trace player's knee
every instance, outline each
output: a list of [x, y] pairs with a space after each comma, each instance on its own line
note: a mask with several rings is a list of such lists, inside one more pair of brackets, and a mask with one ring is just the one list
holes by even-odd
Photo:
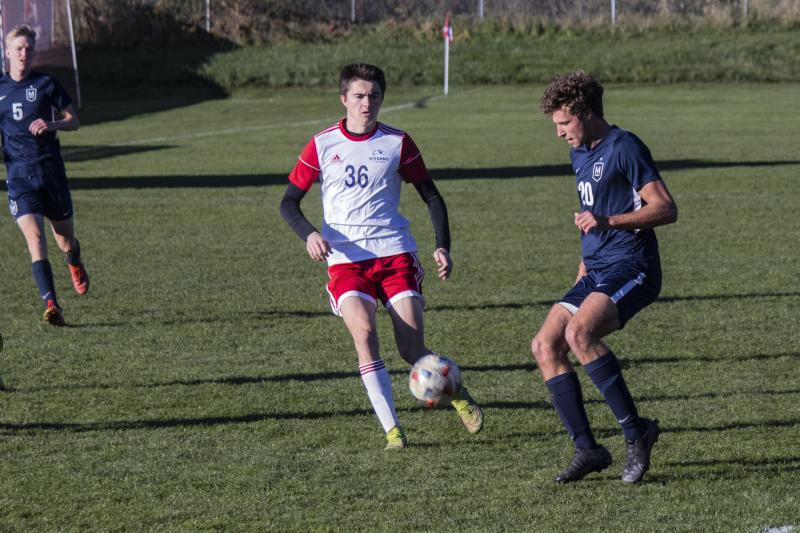
[[423, 340], [415, 337], [404, 337], [400, 338], [397, 338], [396, 341], [398, 352], [402, 359], [411, 364], [412, 364], [421, 357], [431, 352], [425, 348]]
[[567, 326], [565, 333], [565, 338], [572, 351], [577, 354], [583, 353], [587, 348], [593, 342], [591, 330], [584, 325], [584, 324], [573, 321]]
[[556, 359], [556, 346], [550, 341], [538, 335], [531, 341], [531, 348], [532, 354], [537, 364], [541, 365], [552, 361]]
[[357, 319], [349, 321], [347, 325], [350, 332], [356, 342], [369, 340], [377, 337], [377, 331], [375, 325], [370, 320], [366, 319]]

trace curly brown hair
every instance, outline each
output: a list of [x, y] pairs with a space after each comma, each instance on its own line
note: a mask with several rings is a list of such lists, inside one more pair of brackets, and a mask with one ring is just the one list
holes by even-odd
[[581, 69], [566, 75], [557, 75], [553, 77], [542, 98], [539, 109], [546, 114], [550, 114], [561, 109], [566, 106], [571, 114], [581, 117], [590, 111], [599, 117], [603, 118], [603, 87], [596, 79]]

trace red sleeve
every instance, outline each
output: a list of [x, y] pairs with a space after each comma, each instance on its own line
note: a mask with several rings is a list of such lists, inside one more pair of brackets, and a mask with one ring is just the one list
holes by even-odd
[[305, 191], [310, 190], [313, 184], [318, 178], [320, 173], [320, 169], [315, 141], [313, 137], [307, 144], [300, 155], [298, 161], [289, 176], [289, 181], [299, 188]]
[[399, 172], [406, 182], [413, 183], [420, 183], [430, 178], [421, 153], [416, 145], [409, 135], [405, 134], [402, 141]]

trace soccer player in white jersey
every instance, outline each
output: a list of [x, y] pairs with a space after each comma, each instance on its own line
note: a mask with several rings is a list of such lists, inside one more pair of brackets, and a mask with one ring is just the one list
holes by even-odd
[[650, 466], [651, 449], [659, 437], [659, 421], [640, 417], [616, 356], [602, 340], [605, 336], [624, 327], [628, 320], [656, 299], [661, 289], [661, 263], [654, 227], [677, 221], [677, 207], [661, 177], [645, 144], [633, 134], [607, 122], [603, 113], [603, 87], [595, 78], [580, 70], [565, 76], [555, 76], [546, 90], [539, 109], [552, 117], [558, 135], [572, 147], [570, 153], [581, 211], [574, 214], [574, 222], [581, 235], [582, 255], [575, 283], [553, 307], [532, 342], [532, 351], [551, 397], [553, 405], [576, 447], [572, 463], [554, 479], [559, 483], [578, 481], [590, 473], [603, 470], [612, 464], [611, 453], [594, 439], [584, 407], [580, 383], [566, 355], [571, 350], [603, 396], [621, 427], [625, 438], [626, 457], [621, 480], [628, 483], [640, 482]]
[[[406, 218], [398, 212], [402, 181], [412, 183], [428, 206], [436, 237], [436, 248], [433, 254], [441, 281], [449, 279], [452, 269], [449, 228], [446, 206], [427, 170], [420, 153], [409, 134], [377, 121], [386, 88], [384, 72], [376, 66], [358, 63], [345, 66], [340, 73], [340, 99], [346, 110], [345, 118], [314, 136], [307, 144], [289, 178], [290, 182], [280, 206], [282, 216], [303, 241], [311, 259], [328, 264], [329, 281], [327, 287], [333, 312], [342, 317], [354, 341], [362, 380], [374, 410], [386, 434], [386, 450], [407, 448], [407, 438], [396, 413], [390, 376], [380, 355], [376, 324], [378, 300], [384, 305], [392, 320], [396, 344], [401, 357], [410, 364], [431, 352], [424, 343], [422, 281], [424, 273], [416, 252], [417, 248]], [[452, 403], [468, 431], [478, 433], [484, 424], [482, 410], [463, 386]], [[318, 231], [301, 212], [300, 201], [318, 180], [320, 184], [323, 209], [322, 231]]]

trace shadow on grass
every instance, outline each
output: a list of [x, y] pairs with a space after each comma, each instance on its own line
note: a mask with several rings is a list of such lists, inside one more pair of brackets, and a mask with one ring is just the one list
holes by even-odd
[[[104, 45], [81, 47], [78, 52], [83, 105], [78, 112], [83, 125], [122, 120], [136, 115], [164, 111], [229, 96], [224, 88], [199, 74], [200, 68], [214, 55], [236, 49], [236, 45], [230, 41], [206, 32], [193, 30], [174, 20], [162, 20], [171, 29], [159, 38], [169, 40], [168, 44], [160, 45], [141, 32], [141, 42], [126, 41]], [[158, 15], [162, 19], [174, 17], [163, 9]], [[153, 9], [142, 4], [141, 9]]]
[[[78, 162], [105, 159], [114, 157], [168, 149], [174, 147], [169, 145], [94, 145], [92, 146], [81, 146], [62, 149], [62, 155], [65, 162]], [[81, 181], [79, 178], [74, 181]]]
[[[285, 173], [275, 173], [232, 175], [185, 175], [163, 176], [134, 176], [110, 178], [77, 178], [73, 177], [69, 179], [70, 189], [77, 190], [190, 188], [226, 188], [288, 185], [289, 168]], [[571, 168], [563, 165], [539, 165], [541, 166], [464, 169], [432, 169], [431, 174], [436, 179], [496, 179], [532, 177], [557, 177], [571, 174]], [[65, 148], [65, 155], [68, 161], [83, 161], [91, 159], [100, 159], [147, 151], [166, 149], [171, 145], [113, 145], [91, 147], [84, 153], [81, 147]], [[682, 160], [671, 162], [675, 168], [708, 168], [745, 166], [796, 165], [799, 161], [788, 161], [722, 162]]]
[[[561, 164], [556, 165], [546, 165], [513, 167], [467, 168], [449, 168], [431, 169], [430, 173], [434, 179], [446, 180], [451, 179], [496, 179], [534, 177], [556, 177], [574, 174], [571, 165]], [[716, 161], [693, 159], [678, 159], [672, 160], [656, 161], [657, 166], [661, 171], [745, 167], [770, 167], [792, 165], [800, 165], [800, 160], [789, 160], [781, 161], [767, 160], [745, 161]]]
[[[274, 375], [236, 376], [200, 379], [175, 380], [152, 383], [128, 384], [82, 384], [39, 386], [20, 389], [8, 386], [0, 392], [7, 394], [63, 390], [92, 390], [143, 389], [182, 386], [192, 387], [210, 385], [222, 385], [237, 386], [264, 383], [304, 382], [309, 383], [324, 381], [348, 379], [357, 379], [361, 376], [358, 371], [329, 371], [325, 372], [294, 373]], [[800, 352], [784, 352], [772, 354], [760, 354], [724, 357], [687, 356], [682, 358], [657, 357], [631, 360], [627, 359], [621, 360], [623, 368], [643, 364], [695, 362], [713, 362], [728, 363], [738, 361], [745, 361], [779, 359], [788, 357], [800, 359]], [[800, 388], [786, 390], [765, 390], [725, 392], [700, 392], [693, 394], [672, 395], [638, 396], [637, 400], [642, 402], [657, 401], [687, 400], [739, 396], [743, 394], [758, 395], [783, 395], [800, 394]], [[513, 364], [461, 365], [462, 371], [467, 374], [490, 372], [533, 372], [538, 367], [532, 362]], [[408, 373], [406, 369], [389, 370], [390, 375], [402, 377]], [[516, 402], [496, 404], [502, 408], [510, 408]], [[602, 403], [604, 400], [586, 399], [586, 403]]]
[[[274, 382], [279, 383], [296, 381], [309, 383], [313, 382], [346, 379], [360, 379], [360, 374], [358, 370], [352, 371], [337, 371], [283, 374], [270, 376], [235, 376], [219, 378], [184, 380], [174, 380], [157, 383], [124, 385], [118, 384], [81, 384], [58, 386], [44, 386], [21, 389], [13, 388], [6, 388], [3, 393], [22, 393], [59, 390], [75, 390], [94, 389], [101, 390], [129, 388], [155, 388], [179, 386], [228, 385], [234, 386]], [[534, 363], [528, 364], [500, 364], [478, 365], [465, 365], [461, 367], [464, 372], [479, 372], [496, 371], [503, 372], [524, 370], [531, 371], [536, 368]], [[404, 376], [408, 373], [406, 369], [388, 371], [392, 376]]]
[[[142, 430], [171, 428], [202, 427], [236, 424], [246, 424], [266, 421], [315, 420], [342, 417], [372, 417], [374, 412], [370, 409], [352, 409], [344, 411], [325, 411], [262, 413], [236, 416], [225, 416], [190, 418], [109, 421], [78, 423], [53, 422], [0, 423], [0, 431], [9, 433], [51, 431], [73, 432], [78, 433], [100, 431]], [[800, 418], [778, 420], [763, 420], [755, 422], [735, 422], [726, 424], [702, 426], [686, 426], [674, 427], [662, 426], [660, 434], [673, 433], [698, 433], [725, 432], [735, 430], [790, 428], [800, 425]], [[500, 409], [507, 405], [512, 409], [551, 409], [547, 402], [499, 402], [496, 406], [490, 403], [484, 404], [487, 409], [496, 408]], [[618, 437], [620, 433], [619, 428], [595, 428], [594, 433], [601, 438]], [[535, 433], [539, 437], [554, 437], [563, 435], [561, 431]], [[420, 411], [426, 409], [422, 406], [412, 409]]]
[[[510, 302], [481, 304], [431, 305], [426, 306], [426, 313], [495, 310], [512, 310], [542, 307], [550, 307], [555, 304], [557, 300], [546, 299], [524, 302]], [[690, 295], [660, 297], [654, 304], [689, 302], [696, 301], [716, 301], [739, 300], [769, 298], [785, 298], [800, 297], [800, 291], [788, 291], [784, 292], [774, 292], [731, 294]], [[267, 318], [313, 318], [333, 316], [328, 310], [311, 311], [305, 310], [259, 310], [248, 314], [250, 318], [260, 320]]]
[[[800, 424], [800, 418], [784, 418], [786, 419], [773, 420], [746, 421], [696, 426], [668, 426], [661, 423], [660, 430], [661, 435], [672, 433], [710, 433], [725, 432], [739, 430], [762, 430], [771, 429], [792, 428]], [[620, 432], [619, 428], [598, 428], [593, 431], [599, 437], [606, 438], [615, 436], [619, 436]]]
[[650, 472], [645, 481], [665, 483], [672, 481], [688, 481], [721, 479], [726, 480], [744, 479], [754, 477], [771, 477], [800, 472], [800, 457], [790, 456], [777, 458], [753, 460], [749, 459], [708, 459], [667, 462], [662, 466], [655, 465], [656, 472]]

